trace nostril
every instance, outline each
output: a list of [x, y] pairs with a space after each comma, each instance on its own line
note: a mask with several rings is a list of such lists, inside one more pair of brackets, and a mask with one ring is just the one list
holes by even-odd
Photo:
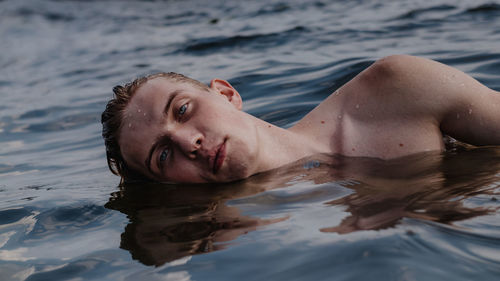
[[198, 139], [196, 142], [196, 144], [200, 145], [201, 143], [201, 139]]

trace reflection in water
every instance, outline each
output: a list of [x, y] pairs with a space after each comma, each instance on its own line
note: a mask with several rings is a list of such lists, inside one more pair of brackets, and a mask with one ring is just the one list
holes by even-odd
[[190, 255], [209, 252], [221, 249], [239, 236], [254, 230], [258, 227], [286, 219], [286, 217], [268, 220], [241, 215], [237, 207], [226, 206], [225, 202], [229, 199], [250, 195], [260, 191], [258, 185], [247, 184], [243, 182], [230, 184], [181, 186], [146, 183], [128, 184], [122, 187], [120, 192], [115, 193], [106, 205], [107, 208], [118, 210], [128, 215], [130, 222], [126, 227], [121, 240], [121, 248], [129, 250], [134, 258], [147, 265], [159, 265]]
[[449, 224], [453, 222], [491, 213], [498, 209], [485, 206], [471, 207], [465, 204], [470, 197], [481, 195], [489, 195], [490, 201], [496, 202], [495, 193], [500, 185], [498, 174], [500, 170], [500, 149], [486, 148], [481, 148], [468, 151], [458, 151], [434, 155], [417, 155], [406, 158], [383, 162], [373, 165], [373, 160], [364, 161], [354, 161], [345, 165], [343, 169], [353, 172], [353, 170], [362, 171], [363, 175], [358, 178], [362, 184], [351, 187], [355, 192], [345, 197], [328, 202], [329, 205], [347, 205], [346, 211], [350, 213], [338, 226], [322, 228], [323, 232], [347, 233], [360, 230], [374, 230], [395, 226], [403, 217], [420, 219]]
[[[262, 226], [282, 221], [295, 214], [284, 206], [292, 200], [300, 204], [311, 201], [318, 202], [327, 209], [331, 206], [345, 206], [342, 211], [349, 213], [338, 225], [328, 226], [329, 217], [317, 217], [323, 227], [318, 231], [344, 234], [361, 230], [377, 230], [395, 226], [405, 217], [427, 220], [450, 224], [456, 221], [487, 214], [495, 210], [489, 204], [500, 184], [498, 174], [500, 170], [500, 148], [485, 148], [473, 149], [457, 147], [446, 153], [425, 153], [388, 161], [366, 158], [349, 158], [338, 156], [319, 155], [236, 183], [212, 185], [170, 185], [139, 183], [125, 185], [111, 197], [105, 207], [121, 211], [128, 215], [130, 221], [121, 237], [121, 248], [129, 250], [133, 258], [147, 265], [160, 265], [183, 257], [222, 249], [238, 237]], [[242, 202], [257, 209], [267, 208], [267, 213], [277, 214], [274, 219], [263, 219], [242, 214], [238, 207]], [[274, 193], [296, 188], [297, 181], [310, 187], [298, 197], [283, 192], [278, 196], [269, 196], [269, 192]], [[325, 183], [341, 183], [347, 181], [349, 185], [330, 185], [330, 189], [348, 188], [353, 192], [318, 192], [318, 185]], [[487, 195], [490, 202], [474, 203], [466, 201], [479, 195]], [[230, 205], [226, 203], [233, 198]], [[339, 212], [338, 208], [331, 211]]]

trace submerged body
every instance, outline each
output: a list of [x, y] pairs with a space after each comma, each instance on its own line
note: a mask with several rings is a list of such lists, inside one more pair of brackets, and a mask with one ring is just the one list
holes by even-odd
[[245, 178], [257, 173], [275, 168], [305, 157], [319, 153], [340, 154], [348, 156], [361, 156], [388, 159], [425, 151], [444, 150], [443, 133], [473, 144], [500, 144], [500, 93], [486, 87], [462, 72], [436, 62], [420, 58], [399, 55], [385, 58], [378, 61], [336, 91], [290, 129], [282, 129], [241, 111], [242, 103], [240, 95], [228, 82], [218, 79], [212, 80], [209, 88], [196, 87], [191, 84], [161, 77], [149, 79], [136, 90], [122, 113], [122, 120], [117, 139], [124, 165], [135, 172], [155, 181], [184, 182], [224, 182]]

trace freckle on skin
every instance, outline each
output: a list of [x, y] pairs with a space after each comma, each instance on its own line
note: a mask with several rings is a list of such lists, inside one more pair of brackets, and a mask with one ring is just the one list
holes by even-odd
[[352, 151], [355, 151], [355, 148], [352, 148]]
[[321, 123], [322, 124], [324, 124], [326, 122], [322, 120]]
[[400, 143], [399, 146], [402, 147], [405, 145], [402, 143]]
[[268, 128], [271, 128], [271, 125], [268, 125]]

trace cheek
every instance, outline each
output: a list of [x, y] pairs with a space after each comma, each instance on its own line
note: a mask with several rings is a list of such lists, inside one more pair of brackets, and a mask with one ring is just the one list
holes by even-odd
[[243, 112], [230, 108], [228, 109], [219, 111], [213, 115], [214, 119], [213, 122], [217, 122], [217, 126], [224, 126], [232, 132], [241, 131], [243, 132], [248, 130], [250, 125], [249, 120]]
[[174, 166], [169, 168], [167, 174], [167, 181], [180, 182], [206, 182], [200, 177], [201, 169], [192, 162], [188, 161], [177, 161]]
[[220, 107], [213, 107], [202, 115], [209, 120], [212, 121], [220, 122], [222, 120], [226, 121], [228, 118], [229, 117], [233, 115], [228, 109], [223, 106], [218, 106]]

